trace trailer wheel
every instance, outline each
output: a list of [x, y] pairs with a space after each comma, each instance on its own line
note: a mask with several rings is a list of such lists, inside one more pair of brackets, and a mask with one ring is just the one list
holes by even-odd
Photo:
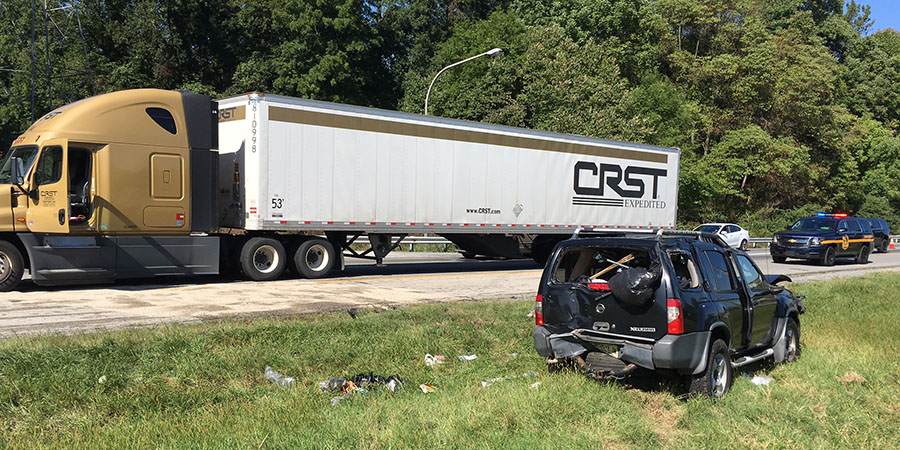
[[295, 272], [306, 278], [312, 279], [325, 277], [330, 273], [337, 260], [337, 256], [333, 245], [327, 240], [320, 238], [311, 238], [301, 242], [294, 253], [292, 260], [292, 267]]
[[240, 259], [241, 269], [245, 277], [254, 281], [268, 281], [276, 279], [281, 275], [285, 268], [287, 256], [282, 243], [272, 238], [254, 237], [245, 242], [241, 250]]
[[0, 291], [9, 291], [16, 288], [20, 282], [24, 273], [24, 261], [20, 252], [12, 243], [5, 241], [0, 241]]

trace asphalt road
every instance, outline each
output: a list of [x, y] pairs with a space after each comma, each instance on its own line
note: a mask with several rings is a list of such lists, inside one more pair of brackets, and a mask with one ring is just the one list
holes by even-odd
[[[0, 338], [47, 333], [72, 333], [174, 322], [188, 323], [232, 317], [313, 313], [357, 308], [375, 308], [408, 304], [466, 300], [497, 299], [533, 301], [542, 268], [530, 260], [466, 260], [454, 253], [396, 253], [388, 256], [385, 267], [376, 267], [369, 262], [348, 260], [348, 266], [342, 277], [323, 280], [310, 280], [287, 276], [278, 281], [261, 283], [233, 280], [217, 277], [155, 279], [92, 287], [42, 288], [25, 281], [21, 290], [0, 294]], [[870, 263], [863, 266], [841, 260], [832, 268], [799, 261], [775, 264], [763, 249], [751, 251], [751, 255], [765, 273], [789, 275], [797, 281], [813, 280], [856, 275], [871, 271], [900, 270], [900, 250], [885, 254], [873, 254]]]

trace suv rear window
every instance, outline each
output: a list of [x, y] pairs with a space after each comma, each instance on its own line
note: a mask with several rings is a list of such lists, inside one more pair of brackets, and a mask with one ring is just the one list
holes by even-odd
[[590, 281], [608, 280], [621, 269], [626, 267], [630, 268], [639, 267], [650, 269], [651, 259], [647, 251], [623, 248], [574, 248], [565, 250], [558, 259], [553, 271], [553, 283], [582, 283]]

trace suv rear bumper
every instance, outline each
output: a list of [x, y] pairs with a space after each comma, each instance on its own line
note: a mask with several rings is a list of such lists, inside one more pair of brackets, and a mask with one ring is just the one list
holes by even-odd
[[615, 345], [619, 350], [616, 357], [623, 361], [651, 370], [660, 369], [672, 369], [684, 373], [697, 373], [703, 369], [711, 336], [710, 331], [690, 333], [682, 335], [666, 335], [660, 339], [644, 343], [607, 335], [591, 330], [574, 330], [570, 332], [554, 334], [545, 326], [538, 326], [533, 331], [534, 345], [539, 355], [549, 359], [572, 358], [594, 349], [596, 344], [606, 344]]

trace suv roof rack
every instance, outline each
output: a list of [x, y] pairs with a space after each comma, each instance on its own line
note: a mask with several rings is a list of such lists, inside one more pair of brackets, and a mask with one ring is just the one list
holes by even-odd
[[654, 237], [657, 241], [661, 240], [664, 236], [681, 237], [693, 238], [700, 241], [714, 244], [726, 249], [732, 249], [718, 234], [706, 232], [684, 230], [658, 229], [629, 229], [625, 230], [619, 229], [614, 230], [600, 229], [594, 229], [578, 228], [573, 234], [572, 238], [606, 237], [636, 235], [644, 235], [641, 237]]

